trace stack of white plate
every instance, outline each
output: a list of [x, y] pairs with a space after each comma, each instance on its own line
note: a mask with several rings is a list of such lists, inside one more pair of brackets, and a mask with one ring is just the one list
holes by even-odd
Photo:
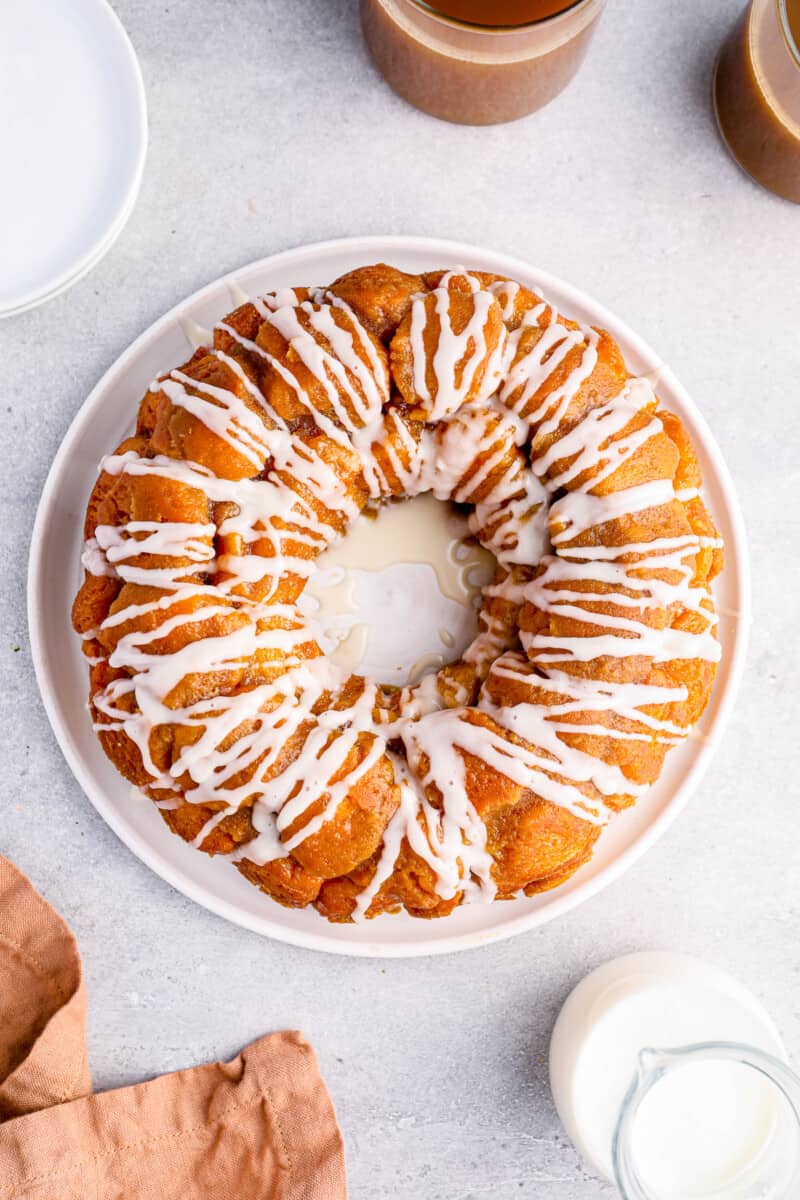
[[99, 262], [119, 235], [133, 209], [142, 176], [147, 144], [147, 121], [144, 88], [138, 61], [125, 31], [106, 0], [10, 0], [0, 7], [0, 316], [12, 316], [52, 298], [74, 284]]

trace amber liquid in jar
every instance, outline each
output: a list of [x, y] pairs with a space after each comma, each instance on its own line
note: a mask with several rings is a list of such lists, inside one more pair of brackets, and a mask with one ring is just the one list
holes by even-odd
[[509, 27], [526, 25], [560, 13], [573, 6], [577, 0], [436, 0], [430, 6], [443, 15], [452, 17], [469, 24], [498, 27]]
[[722, 48], [714, 80], [714, 94], [717, 117], [721, 132], [735, 158], [752, 177], [770, 190], [800, 204], [800, 0], [753, 0]]
[[458, 0], [435, 0], [429, 5], [420, 0], [361, 0], [361, 16], [366, 43], [379, 70], [395, 91], [417, 107], [437, 117], [457, 123], [479, 125], [506, 122], [529, 114], [549, 102], [567, 85], [581, 63], [606, 0]]

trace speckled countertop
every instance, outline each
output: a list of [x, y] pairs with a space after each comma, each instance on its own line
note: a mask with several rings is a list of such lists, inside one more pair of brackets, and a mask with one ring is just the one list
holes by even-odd
[[[544, 112], [506, 128], [453, 128], [411, 110], [381, 83], [361, 47], [356, 0], [116, 0], [141, 60], [149, 101], [151, 141], [142, 194], [129, 225], [104, 263], [71, 291], [43, 308], [0, 325], [2, 373], [2, 606], [0, 738], [4, 749], [0, 846], [66, 916], [80, 940], [90, 992], [89, 1050], [97, 1087], [107, 1087], [222, 1056], [271, 1028], [301, 1027], [318, 1051], [346, 1135], [353, 1200], [594, 1199], [613, 1191], [587, 1174], [558, 1126], [547, 1084], [546, 1049], [555, 1012], [574, 981], [599, 961], [636, 948], [665, 947], [697, 953], [735, 972], [764, 999], [800, 1062], [800, 854], [797, 756], [800, 432], [800, 209], [761, 192], [729, 161], [716, 136], [708, 97], [714, 54], [741, 0], [611, 0], [588, 59], [573, 87]], [[749, 529], [754, 571], [754, 624], [748, 668], [734, 716], [698, 793], [675, 827], [623, 879], [570, 916], [511, 942], [440, 960], [383, 962], [336, 959], [263, 941], [199, 909], [149, 872], [104, 826], [65, 767], [40, 704], [27, 645], [24, 572], [36, 502], [59, 441], [88, 390], [130, 341], [164, 310], [206, 281], [272, 251], [333, 236], [385, 232], [450, 236], [512, 252], [577, 283], [631, 322], [667, 360], [704, 410], [733, 472]]]

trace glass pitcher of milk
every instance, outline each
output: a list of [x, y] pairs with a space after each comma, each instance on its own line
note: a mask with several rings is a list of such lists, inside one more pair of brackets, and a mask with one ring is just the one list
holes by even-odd
[[798, 1200], [800, 1196], [800, 1079], [786, 1064], [783, 1046], [774, 1024], [758, 1000], [734, 978], [702, 961], [678, 954], [648, 953], [625, 956], [596, 969], [574, 989], [560, 1013], [551, 1039], [550, 1070], [554, 1100], [564, 1126], [580, 1153], [602, 1174], [615, 1181], [625, 1200]]
[[648, 1048], [640, 1052], [638, 1073], [623, 1103], [612, 1145], [615, 1180], [625, 1200], [788, 1200], [800, 1197], [800, 1078], [777, 1057], [742, 1043], [710, 1042], [665, 1051]]

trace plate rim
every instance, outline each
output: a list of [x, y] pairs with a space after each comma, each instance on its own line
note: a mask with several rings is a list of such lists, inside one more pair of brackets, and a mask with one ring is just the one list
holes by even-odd
[[[433, 237], [371, 234], [302, 244], [246, 263], [219, 276], [181, 300], [150, 324], [112, 363], [85, 398], [64, 435], [45, 480], [32, 530], [27, 577], [27, 614], [32, 660], [42, 702], [57, 742], [74, 777], [97, 812], [118, 837], [142, 862], [179, 892], [219, 916], [251, 931], [292, 946], [350, 957], [373, 958], [433, 957], [498, 942], [541, 926], [573, 910], [616, 881], [653, 846], [685, 808], [710, 763], [718, 739], [702, 744], [676, 791], [637, 838], [599, 872], [569, 892], [553, 891], [551, 902], [488, 929], [442, 936], [435, 941], [351, 942], [336, 937], [339, 926], [326, 923], [319, 933], [293, 929], [266, 915], [254, 916], [188, 877], [141, 834], [126, 824], [82, 765], [49, 686], [42, 653], [44, 636], [35, 602], [43, 575], [43, 534], [57, 481], [72, 447], [88, 423], [98, 396], [117, 381], [147, 343], [221, 286], [248, 272], [275, 270], [302, 260], [336, 252], [385, 256], [393, 250], [444, 255], [456, 261], [469, 261], [470, 254], [492, 257], [500, 274], [532, 276], [546, 289], [552, 287], [580, 307], [591, 311], [593, 320], [624, 336], [628, 346], [645, 361], [662, 361], [650, 345], [623, 320], [589, 294], [552, 273], [515, 256], [469, 243]], [[734, 572], [740, 605], [725, 687], [715, 695], [714, 731], [719, 735], [727, 723], [741, 684], [748, 648], [752, 603], [750, 563], [745, 524], [730, 472], [705, 418], [669, 366], [662, 365], [660, 376], [685, 408], [701, 436], [703, 449], [713, 466], [731, 526], [736, 554], [725, 568]]]
[[141, 187], [149, 143], [149, 127], [146, 92], [141, 65], [127, 30], [109, 0], [81, 0], [84, 4], [93, 5], [96, 11], [94, 18], [107, 22], [108, 36], [116, 40], [128, 67], [128, 81], [132, 86], [132, 97], [135, 103], [136, 122], [135, 127], [136, 151], [130, 178], [122, 200], [110, 219], [101, 229], [79, 258], [57, 275], [15, 297], [11, 303], [0, 307], [0, 320], [10, 319], [55, 299], [76, 284], [98, 265], [115, 244], [132, 215]]

